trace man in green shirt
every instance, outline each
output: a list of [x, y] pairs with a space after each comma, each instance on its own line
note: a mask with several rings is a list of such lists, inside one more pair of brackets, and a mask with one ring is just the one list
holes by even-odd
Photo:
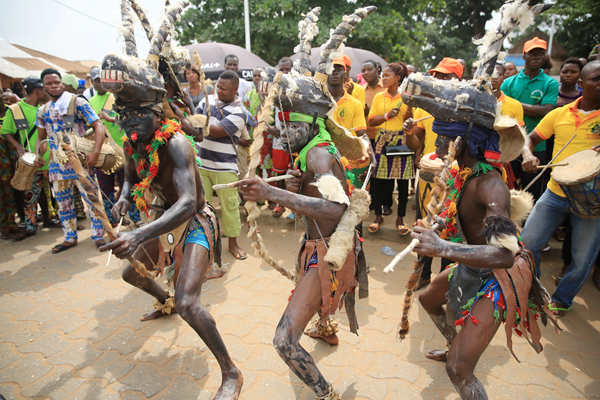
[[[523, 56], [526, 65], [519, 73], [506, 79], [501, 86], [501, 90], [508, 96], [518, 100], [523, 105], [525, 127], [528, 133], [532, 131], [546, 114], [555, 108], [559, 91], [559, 84], [556, 80], [545, 74], [542, 68], [546, 57], [547, 42], [537, 37], [524, 43]], [[535, 175], [522, 172], [520, 158], [511, 163], [517, 179], [520, 177], [522, 186], [527, 185]], [[529, 189], [537, 201], [545, 189], [549, 175], [544, 179], [540, 179]], [[546, 141], [538, 144], [534, 150], [534, 154], [543, 164], [550, 160], [546, 151]]]
[[[101, 84], [100, 73], [100, 68], [94, 66], [90, 71], [90, 75], [96, 94], [91, 98], [89, 102], [93, 110], [96, 112], [114, 141], [120, 146], [123, 147], [123, 131], [117, 122], [118, 117], [117, 113], [113, 110], [114, 100], [114, 95], [106, 90]], [[96, 174], [99, 184], [101, 190], [110, 201], [104, 201], [106, 214], [114, 225], [118, 222], [113, 220], [112, 214], [111, 210], [116, 198], [115, 191], [115, 185], [121, 186], [123, 182], [123, 169], [121, 168], [113, 174], [107, 174], [96, 168]]]
[[[26, 92], [26, 97], [15, 104], [11, 105], [7, 111], [0, 132], [17, 153], [20, 158], [25, 152], [36, 153], [36, 146], [38, 139], [36, 124], [36, 117], [39, 105], [44, 103], [49, 99], [43, 88], [42, 82], [39, 78], [31, 77], [23, 80], [23, 85]], [[49, 155], [46, 151], [41, 160], [37, 161], [38, 170], [34, 178], [32, 189], [24, 193], [25, 217], [25, 230], [16, 236], [14, 240], [21, 240], [36, 233], [37, 227], [37, 203], [43, 188], [44, 175], [48, 168], [48, 161]], [[42, 202], [42, 210], [45, 225], [51, 225], [48, 209], [47, 202]]]

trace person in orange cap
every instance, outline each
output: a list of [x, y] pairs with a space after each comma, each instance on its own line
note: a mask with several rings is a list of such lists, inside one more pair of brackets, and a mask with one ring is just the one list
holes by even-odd
[[[525, 61], [525, 67], [518, 74], [508, 78], [501, 84], [501, 89], [504, 94], [519, 101], [523, 107], [525, 128], [528, 133], [532, 131], [546, 114], [555, 108], [557, 102], [559, 90], [559, 83], [545, 73], [542, 69], [547, 51], [547, 42], [539, 37], [524, 42], [523, 57]], [[524, 187], [535, 177], [536, 173], [527, 173], [522, 171], [521, 160], [516, 160], [511, 163], [517, 180]], [[536, 200], [541, 196], [544, 191], [551, 172], [547, 171], [542, 178], [535, 182], [529, 190]], [[542, 141], [534, 148], [534, 154], [544, 165], [550, 160], [551, 150], [547, 151], [546, 142]]]
[[462, 64], [459, 60], [452, 58], [448, 57], [444, 57], [438, 64], [435, 68], [429, 70], [429, 73], [436, 78], [445, 80], [454, 78], [461, 79], [463, 74], [464, 68]]

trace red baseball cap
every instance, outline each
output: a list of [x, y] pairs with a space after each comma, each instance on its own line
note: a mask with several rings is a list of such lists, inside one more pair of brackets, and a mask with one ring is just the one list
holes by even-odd
[[541, 48], [545, 50], [547, 50], [547, 42], [544, 40], [538, 37], [534, 37], [534, 38], [524, 43], [523, 52], [523, 54], [527, 53], [532, 50], [536, 48]]
[[459, 79], [462, 78], [463, 72], [463, 65], [458, 60], [448, 57], [444, 57], [435, 68], [429, 70], [429, 73], [437, 72], [445, 74], [455, 74]]

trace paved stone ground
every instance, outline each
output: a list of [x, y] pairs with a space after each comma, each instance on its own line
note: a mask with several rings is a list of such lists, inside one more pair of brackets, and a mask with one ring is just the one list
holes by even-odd
[[[61, 240], [60, 229], [42, 230], [37, 236], [20, 243], [0, 241], [0, 392], [8, 399], [83, 399], [87, 400], [134, 399], [210, 399], [220, 384], [220, 373], [215, 359], [192, 329], [177, 316], [143, 323], [138, 318], [151, 308], [153, 301], [149, 296], [125, 284], [120, 278], [121, 263], [115, 259], [105, 268], [106, 255], [97, 254], [87, 231], [82, 232], [79, 247], [58, 255], [50, 255], [50, 248]], [[376, 235], [370, 235], [366, 242], [367, 257], [372, 270], [370, 276], [371, 296], [357, 303], [360, 337], [349, 333], [344, 314], [336, 316], [341, 324], [340, 347], [333, 348], [305, 337], [301, 341], [317, 361], [324, 374], [347, 399], [458, 399], [442, 364], [424, 359], [423, 352], [445, 344], [423, 310], [416, 304], [411, 311], [411, 335], [402, 343], [395, 336], [402, 306], [402, 296], [412, 260], [406, 260], [392, 275], [383, 275], [382, 268], [391, 259], [380, 252], [383, 245], [390, 245], [398, 250], [408, 242], [408, 238], [399, 239], [389, 226]], [[271, 345], [274, 330], [292, 288], [292, 284], [251, 256], [247, 261], [235, 261], [226, 253], [225, 260], [231, 270], [225, 277], [205, 284], [202, 301], [214, 317], [233, 358], [244, 373], [243, 399], [312, 399], [312, 394], [288, 370]], [[515, 338], [515, 350], [522, 362], [517, 364], [505, 347], [505, 334], [500, 330], [482, 357], [476, 372], [486, 388], [491, 399], [600, 399], [600, 309], [591, 306], [600, 303], [600, 294], [589, 281], [581, 292], [573, 309], [562, 321], [566, 331], [558, 337], [550, 328], [543, 329], [545, 351], [538, 355], [521, 339]], [[302, 227], [265, 217], [261, 229], [270, 242], [269, 248], [278, 257], [292, 262]], [[559, 246], [555, 242], [553, 251], [544, 258], [544, 284], [553, 289], [549, 277], [559, 269]], [[242, 244], [249, 250], [249, 242], [243, 238]]]

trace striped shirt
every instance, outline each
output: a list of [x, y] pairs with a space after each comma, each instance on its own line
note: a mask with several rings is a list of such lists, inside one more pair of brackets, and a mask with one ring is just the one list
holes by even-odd
[[[228, 136], [217, 138], [210, 136], [205, 136], [203, 141], [200, 144], [200, 157], [203, 169], [220, 172], [231, 172], [238, 173], [236, 148], [241, 134], [247, 122], [247, 114], [241, 102], [237, 96], [233, 102], [226, 104], [220, 101], [213, 95], [209, 95], [210, 115], [218, 120], [219, 125], [224, 129]], [[202, 99], [195, 112], [205, 114], [206, 101]]]

